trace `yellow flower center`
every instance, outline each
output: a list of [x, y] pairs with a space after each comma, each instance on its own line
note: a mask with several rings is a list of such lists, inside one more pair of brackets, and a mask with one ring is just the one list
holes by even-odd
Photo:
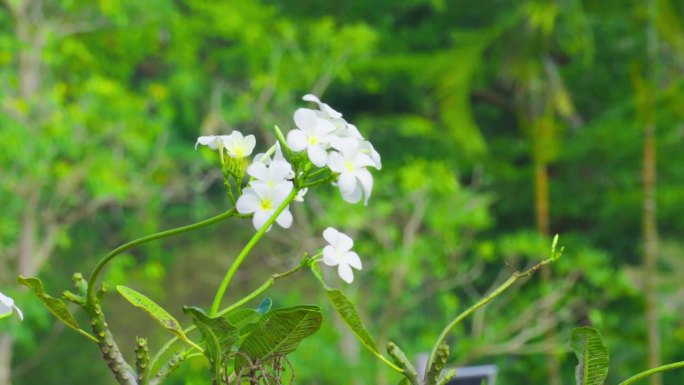
[[260, 206], [262, 209], [263, 210], [269, 210], [273, 208], [271, 201], [268, 199], [264, 199], [263, 201], [262, 199]]
[[349, 171], [351, 172], [354, 171], [354, 164], [353, 166], [352, 162], [348, 161], [346, 162], [345, 163], [345, 168]]

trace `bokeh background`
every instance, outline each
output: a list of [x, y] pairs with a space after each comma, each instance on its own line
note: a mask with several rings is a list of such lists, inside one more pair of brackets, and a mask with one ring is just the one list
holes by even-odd
[[[365, 269], [347, 286], [328, 270], [329, 278], [355, 300], [380, 346], [393, 339], [411, 356], [427, 351], [446, 322], [510, 275], [547, 255], [551, 235], [558, 233], [566, 253], [553, 267], [512, 290], [460, 326], [453, 337], [451, 365], [497, 364], [500, 384], [572, 384], [575, 359], [568, 345], [571, 327], [590, 324], [602, 331], [611, 352], [611, 384], [658, 363], [684, 360], [684, 3], [677, 0], [355, 0], [329, 1], [3, 0], [0, 10], [0, 291], [14, 297], [27, 317], [0, 322], [0, 384], [115, 384], [94, 345], [57, 322], [34, 297], [16, 285], [16, 275], [39, 276], [54, 295], [69, 287], [73, 271], [87, 273], [107, 251], [132, 238], [213, 216], [229, 207], [215, 152], [193, 148], [198, 135], [229, 133], [233, 129], [258, 136], [258, 153], [274, 142], [273, 125], [293, 129], [292, 114], [306, 92], [318, 95], [357, 126], [383, 156], [383, 169], [375, 174], [375, 188], [368, 206], [345, 204], [333, 187], [316, 189], [294, 208], [295, 222], [291, 230], [274, 229], [246, 261], [228, 296], [233, 300], [254, 289], [272, 273], [289, 269], [302, 253], [322, 247], [321, 231], [329, 225], [353, 235]], [[233, 219], [219, 225], [134, 249], [114, 262], [105, 279], [112, 285], [126, 283], [158, 301], [185, 323], [190, 321], [180, 310], [183, 304], [208, 306], [225, 270], [254, 229], [248, 220]], [[327, 310], [323, 328], [291, 356], [299, 384], [393, 384], [400, 380], [365, 351], [334, 315], [312, 276], [304, 272], [279, 282], [268, 292], [276, 307], [314, 302]], [[112, 292], [106, 301], [109, 320], [125, 352], [131, 352], [135, 335], [148, 335], [154, 349], [168, 338], [149, 318]], [[189, 361], [172, 377], [171, 384], [207, 384], [209, 376], [202, 359]], [[684, 370], [653, 379], [652, 384], [684, 384]]]

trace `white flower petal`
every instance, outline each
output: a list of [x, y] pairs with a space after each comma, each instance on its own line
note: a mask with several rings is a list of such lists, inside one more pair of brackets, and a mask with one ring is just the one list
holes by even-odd
[[271, 180], [276, 181], [280, 181], [295, 176], [291, 165], [287, 162], [283, 160], [274, 160], [271, 164], [268, 169], [270, 176]]
[[357, 187], [357, 179], [352, 172], [342, 172], [339, 176], [337, 183], [340, 190], [342, 194], [349, 194], [354, 191]]
[[328, 158], [328, 153], [324, 150], [322, 146], [318, 145], [308, 146], [307, 154], [312, 163], [318, 167], [323, 167], [327, 164]]
[[361, 200], [362, 196], [362, 190], [358, 184], [355, 189], [352, 192], [348, 193], [342, 193], [342, 197], [344, 201], [354, 204], [359, 202]]
[[355, 168], [363, 168], [368, 167], [370, 166], [375, 167], [375, 163], [370, 157], [370, 156], [359, 152], [355, 154], [353, 158], [353, 162], [352, 163], [354, 164]]
[[255, 228], [257, 231], [261, 229], [270, 217], [272, 214], [274, 210], [262, 210], [260, 211], [255, 212], [253, 218], [253, 224]]
[[287, 229], [291, 226], [293, 221], [293, 217], [291, 213], [287, 207], [277, 218], [276, 221], [280, 226]]
[[348, 283], [352, 283], [354, 278], [353, 276], [353, 272], [350, 266], [346, 264], [342, 263], [340, 263], [338, 267], [338, 273], [341, 279]]
[[13, 307], [13, 308], [17, 313], [21, 321], [22, 319], [22, 322], [24, 318], [23, 313], [15, 304]]
[[348, 252], [352, 248], [354, 243], [353, 242], [352, 238], [345, 234], [341, 232], [338, 232], [337, 237], [337, 239], [335, 243], [330, 243], [339, 251], [344, 252]]
[[347, 130], [348, 136], [354, 138], [361, 140], [363, 140], [363, 137], [356, 126], [352, 124], [349, 124], [346, 126]]
[[349, 157], [353, 157], [358, 151], [360, 146], [360, 142], [358, 139], [346, 137], [339, 137], [331, 142], [332, 147], [338, 150], [345, 158]]
[[199, 144], [204, 145], [210, 146], [208, 147], [212, 149], [217, 149], [217, 141], [220, 140], [218, 136], [212, 135], [210, 136], [200, 136], [197, 140], [195, 147], [195, 150]]
[[318, 135], [321, 136], [327, 135], [333, 133], [336, 129], [336, 127], [331, 121], [319, 118], [317, 118], [317, 124], [315, 130]]
[[21, 310], [14, 304], [14, 300], [0, 292], [0, 318], [4, 318], [10, 315], [16, 310], [17, 313], [20, 319], [23, 320], [23, 314]]
[[13, 310], [13, 309], [11, 306], [7, 306], [3, 304], [0, 303], [0, 319], [5, 318], [12, 314]]
[[295, 111], [294, 116], [294, 121], [297, 127], [305, 131], [312, 130], [317, 126], [318, 119], [314, 110], [304, 108], [300, 108]]
[[359, 270], [363, 269], [362, 268], [362, 264], [360, 258], [356, 252], [350, 251], [345, 254], [343, 261], [343, 263], [345, 263]]
[[356, 176], [360, 182], [364, 194], [365, 200], [366, 205], [368, 201], [372, 192], [373, 184], [373, 179], [371, 173], [365, 169], [357, 171]]
[[0, 304], [10, 308], [14, 305], [14, 300], [0, 292]]
[[276, 161], [286, 161], [285, 157], [283, 156], [282, 151], [280, 144], [281, 143], [277, 141], [275, 145], [276, 145], [275, 154], [273, 160]]
[[248, 214], [256, 212], [260, 207], [261, 200], [252, 189], [249, 188], [244, 190], [242, 195], [238, 199], [236, 203], [236, 207], [237, 211], [241, 214]]
[[307, 148], [308, 142], [305, 133], [301, 130], [293, 130], [288, 133], [287, 138], [287, 143], [290, 148], [294, 151], [298, 152], [303, 150]]
[[321, 103], [320, 99], [316, 96], [312, 94], [307, 94], [302, 97], [302, 100], [317, 103], [317, 104]]
[[267, 180], [268, 178], [268, 169], [266, 165], [260, 162], [253, 162], [247, 169], [247, 173], [251, 176], [259, 180]]
[[335, 151], [329, 153], [327, 166], [334, 172], [342, 173], [345, 169], [345, 161], [343, 157], [337, 152], [333, 152]]
[[323, 261], [326, 265], [331, 266], [335, 266], [339, 264], [340, 262], [336, 254], [333, 246], [329, 245], [328, 245], [323, 248], [323, 257], [324, 257]]
[[339, 231], [334, 228], [330, 227], [329, 227], [324, 230], [323, 235], [324, 239], [330, 244], [333, 245], [337, 243], [337, 240], [339, 236]]
[[265, 155], [267, 154], [264, 153], [259, 153], [255, 155], [253, 161], [255, 163], [257, 162], [262, 163], [265, 165], [269, 165], [271, 162], [271, 158]]
[[244, 156], [250, 156], [253, 151], [255, 147], [256, 143], [256, 139], [254, 135], [247, 135], [244, 139], [244, 145], [246, 150]]

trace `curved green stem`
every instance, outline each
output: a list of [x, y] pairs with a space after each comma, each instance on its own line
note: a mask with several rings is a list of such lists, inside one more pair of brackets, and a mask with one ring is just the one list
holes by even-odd
[[633, 383], [653, 374], [682, 367], [684, 367], [684, 360], [679, 362], [673, 363], [661, 366], [645, 371], [633, 376], [622, 382], [618, 385], [628, 385]]
[[278, 216], [282, 213], [295, 197], [299, 190], [298, 188], [294, 188], [284, 200], [269, 219], [264, 224], [250, 240], [234, 261], [224, 277], [214, 298], [210, 312], [210, 317], [215, 317], [226, 290], [237, 270], [251, 250], [262, 237], [275, 221]]
[[553, 256], [552, 257], [541, 262], [524, 272], [514, 272], [512, 276], [492, 292], [461, 313], [444, 328], [438, 337], [433, 347], [428, 360], [428, 366], [425, 371], [426, 380], [431, 367], [434, 363], [435, 358], [439, 347], [445, 340], [447, 336], [457, 324], [477, 310], [501, 294], [514, 284], [519, 278], [530, 276], [545, 265], [555, 261], [558, 257], [553, 250]]
[[87, 291], [87, 300], [90, 305], [95, 304], [95, 297], [94, 290], [97, 279], [102, 270], [109, 261], [119, 254], [138, 245], [151, 241], [190, 231], [204, 227], [228, 218], [236, 213], [234, 208], [223, 213], [208, 219], [189, 225], [173, 229], [160, 232], [136, 239], [120, 246], [113, 250], [100, 260], [93, 271], [88, 282]]

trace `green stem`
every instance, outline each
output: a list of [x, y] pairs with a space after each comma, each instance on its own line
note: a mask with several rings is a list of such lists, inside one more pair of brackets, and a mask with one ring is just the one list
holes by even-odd
[[507, 280], [492, 292], [461, 313], [444, 328], [438, 337], [429, 356], [428, 362], [428, 366], [425, 371], [426, 379], [432, 365], [433, 365], [439, 346], [444, 343], [447, 336], [456, 325], [474, 312], [488, 303], [501, 294], [514, 284], [519, 279], [522, 277], [530, 276], [545, 265], [550, 263], [557, 259], [556, 255], [552, 254], [552, 257], [541, 262], [522, 273], [516, 272]]
[[304, 176], [308, 179], [313, 178], [326, 172], [330, 170], [329, 169], [324, 167], [324, 168], [319, 169]]
[[262, 227], [257, 232], [250, 240], [234, 261], [224, 277], [214, 298], [210, 312], [210, 317], [215, 317], [226, 290], [237, 270], [251, 250], [262, 237], [275, 221], [278, 216], [282, 213], [295, 197], [299, 190], [298, 188], [293, 188], [293, 189]]
[[287, 141], [285, 137], [280, 129], [276, 124], [274, 127], [274, 130], [276, 137], [281, 143], [284, 148], [289, 149], [288, 144], [287, 146]]
[[97, 279], [102, 270], [109, 261], [119, 254], [138, 245], [155, 240], [190, 231], [206, 226], [210, 225], [230, 217], [236, 213], [235, 209], [231, 209], [223, 213], [208, 219], [189, 225], [153, 234], [143, 237], [137, 239], [120, 246], [113, 250], [100, 260], [93, 271], [88, 282], [87, 291], [87, 300], [90, 305], [95, 304], [95, 297], [94, 290]]
[[644, 378], [653, 374], [682, 367], [684, 367], [684, 360], [679, 362], [673, 363], [661, 366], [645, 371], [633, 376], [622, 382], [618, 385], [628, 385], [638, 381]]
[[[292, 269], [282, 273], [274, 274], [259, 287], [243, 298], [218, 312], [215, 316], [221, 316], [241, 306], [262, 293], [274, 284], [276, 280], [295, 273], [303, 267], [307, 265], [307, 259], [303, 257], [302, 262]], [[163, 345], [160, 349], [154, 356], [151, 362], [150, 368], [154, 368], [163, 355], [175, 342], [179, 340], [178, 337], [173, 337]], [[196, 325], [191, 325], [182, 331], [187, 334], [196, 329]]]

